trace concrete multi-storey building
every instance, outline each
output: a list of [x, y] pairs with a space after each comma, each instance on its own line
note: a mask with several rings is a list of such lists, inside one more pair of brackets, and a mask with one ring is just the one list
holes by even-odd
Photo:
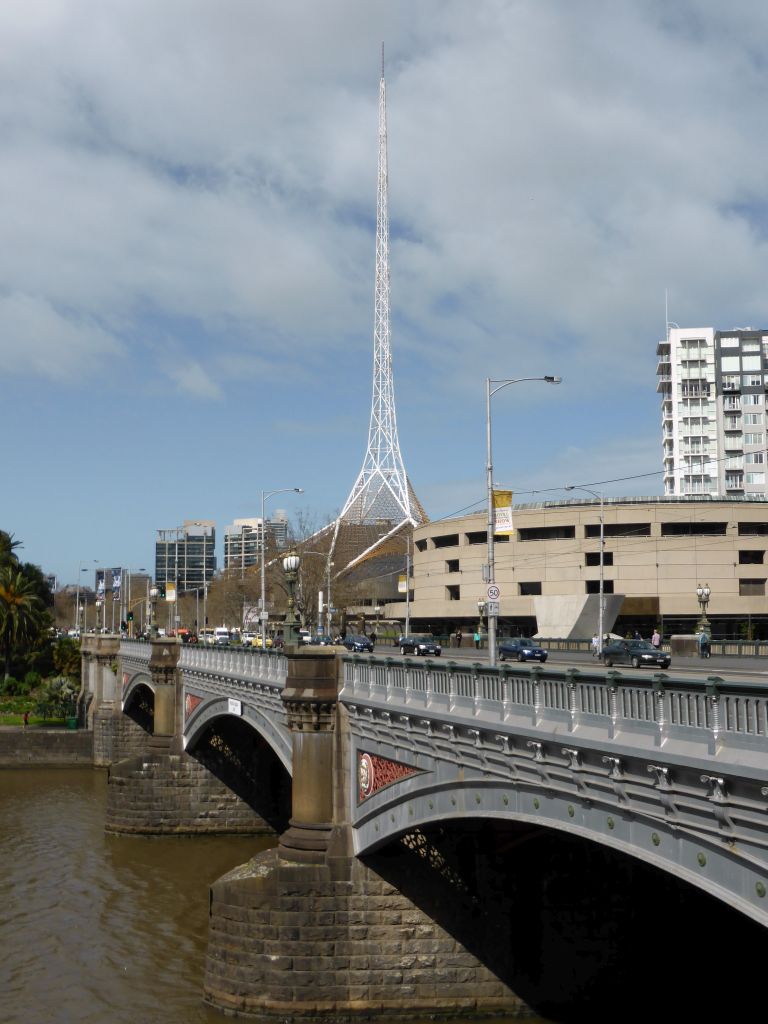
[[239, 571], [243, 572], [247, 568], [258, 564], [260, 556], [263, 534], [263, 522], [261, 518], [237, 518], [229, 525], [224, 528], [224, 570]]
[[211, 582], [216, 571], [215, 536], [215, 522], [210, 520], [185, 520], [182, 526], [174, 529], [157, 531], [155, 566], [155, 582], [160, 583], [175, 583], [179, 592], [199, 589]]
[[[499, 630], [503, 634], [537, 633], [546, 637], [589, 638], [598, 627], [600, 583], [600, 519], [603, 515], [603, 561], [604, 628], [622, 633], [637, 628], [647, 637], [656, 625], [666, 634], [694, 632], [701, 612], [697, 594], [698, 584], [708, 584], [711, 592], [707, 612], [715, 636], [768, 638], [768, 498], [747, 496], [722, 499], [699, 497], [614, 498], [584, 499], [515, 506], [512, 534], [495, 538], [495, 583], [500, 592]], [[482, 607], [488, 596], [482, 570], [487, 560], [486, 512], [426, 524], [414, 530], [411, 618], [415, 630], [447, 634], [461, 626], [464, 633], [472, 632], [483, 614]], [[386, 605], [386, 618], [403, 619], [403, 603]]]
[[768, 494], [766, 483], [766, 389], [768, 385], [768, 332], [749, 328], [718, 331], [710, 328], [670, 328], [667, 339], [658, 343], [657, 390], [662, 394], [662, 435], [665, 495], [747, 496]]

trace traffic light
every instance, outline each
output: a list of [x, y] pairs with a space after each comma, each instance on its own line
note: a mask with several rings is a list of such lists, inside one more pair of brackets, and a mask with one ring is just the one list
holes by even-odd
[[127, 624], [127, 620], [123, 620], [120, 624], [120, 628], [123, 632], [127, 631], [128, 626]]
[[157, 583], [158, 594], [158, 598], [165, 601], [166, 595], [166, 583]]
[[134, 615], [133, 611], [129, 611], [127, 614], [127, 621], [131, 623], [134, 619]]

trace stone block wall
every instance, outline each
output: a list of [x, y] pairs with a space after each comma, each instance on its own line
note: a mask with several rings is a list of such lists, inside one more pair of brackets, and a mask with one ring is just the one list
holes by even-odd
[[129, 757], [139, 755], [148, 749], [149, 734], [125, 714], [117, 714], [110, 708], [102, 711], [96, 711], [93, 716], [93, 749], [94, 763], [99, 766], [107, 766]]
[[21, 728], [9, 728], [0, 730], [0, 767], [46, 767], [76, 765], [89, 765], [93, 763], [93, 734], [88, 731], [31, 727], [25, 730]]
[[278, 850], [269, 850], [216, 881], [212, 887], [204, 998], [209, 1004], [229, 1013], [252, 1014], [287, 1022], [322, 1017], [336, 1022], [382, 1014], [436, 1018], [497, 1015], [509, 1017], [530, 1015], [525, 1004], [446, 931], [393, 886], [355, 859], [329, 866], [297, 863], [282, 859]]
[[152, 752], [145, 733], [145, 752], [114, 764], [109, 771], [107, 797], [106, 830], [113, 833], [155, 835], [182, 834], [274, 834], [272, 828], [244, 802], [199, 763], [186, 754], [169, 754]]

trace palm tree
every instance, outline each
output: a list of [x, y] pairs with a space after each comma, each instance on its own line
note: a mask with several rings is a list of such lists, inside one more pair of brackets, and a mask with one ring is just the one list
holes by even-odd
[[14, 549], [22, 547], [22, 542], [14, 539], [14, 535], [0, 529], [0, 566], [13, 565], [18, 565], [18, 559]]
[[0, 568], [0, 647], [4, 660], [4, 672], [6, 680], [10, 675], [11, 656], [15, 648], [34, 640], [42, 626], [45, 613], [43, 603], [37, 594], [34, 582], [26, 578], [18, 568], [11, 564]]

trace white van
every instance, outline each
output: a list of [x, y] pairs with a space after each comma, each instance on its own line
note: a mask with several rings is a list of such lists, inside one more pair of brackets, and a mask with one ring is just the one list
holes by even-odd
[[225, 627], [216, 627], [214, 631], [214, 643], [218, 646], [229, 646], [230, 642], [230, 631]]

